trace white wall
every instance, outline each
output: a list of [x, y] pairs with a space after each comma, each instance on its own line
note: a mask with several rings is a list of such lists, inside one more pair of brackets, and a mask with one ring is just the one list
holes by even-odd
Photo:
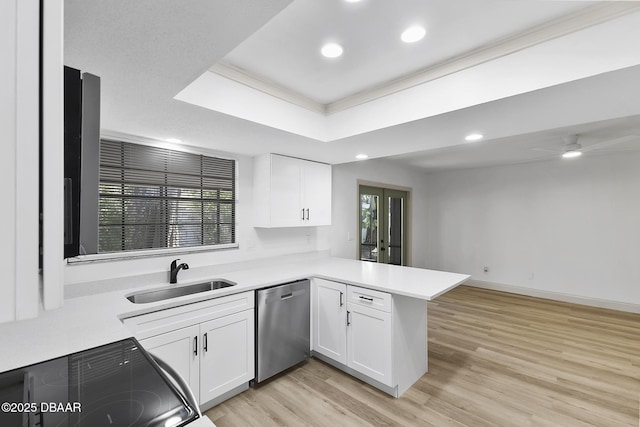
[[[428, 201], [425, 221], [428, 244], [427, 256], [429, 268], [472, 274], [473, 279], [536, 290], [576, 296], [588, 299], [605, 300], [640, 305], [640, 166], [640, 152], [581, 157], [569, 160], [559, 158], [549, 161], [480, 169], [436, 173], [428, 176]], [[484, 265], [489, 267], [489, 273], [482, 272]]]
[[[159, 282], [168, 282], [170, 261], [177, 258], [189, 264], [191, 269], [179, 272], [179, 281], [198, 279], [209, 271], [208, 267], [222, 264], [249, 261], [284, 255], [321, 251], [328, 251], [328, 227], [315, 227], [264, 229], [255, 229], [252, 225], [252, 210], [261, 208], [253, 206], [253, 158], [243, 156], [235, 156], [238, 160], [238, 185], [236, 217], [237, 221], [236, 236], [240, 248], [209, 252], [185, 254], [173, 254], [157, 257], [128, 260], [74, 264], [67, 265], [65, 271], [65, 284], [68, 285], [113, 279], [118, 279], [120, 286], [126, 286], [133, 281], [132, 285], [142, 285]], [[73, 293], [78, 295], [77, 288]]]
[[[410, 207], [411, 213], [409, 221], [411, 229], [411, 256], [409, 260], [411, 266], [420, 267], [425, 267], [426, 260], [423, 254], [426, 252], [427, 244], [424, 238], [426, 231], [426, 225], [422, 219], [427, 203], [425, 188], [426, 174], [421, 171], [400, 166], [392, 161], [374, 159], [338, 165], [333, 166], [332, 188], [333, 193], [332, 206], [332, 225], [330, 229], [330, 244], [332, 256], [355, 259], [357, 255], [358, 227], [358, 180], [362, 180], [383, 185], [406, 187], [411, 188], [410, 199]], [[348, 240], [349, 232], [352, 240]]]
[[[4, 185], [3, 198], [7, 207], [15, 206], [16, 198], [16, 148], [17, 144], [16, 123], [17, 108], [16, 101], [16, 90], [17, 84], [16, 73], [17, 63], [11, 58], [16, 58], [16, 51], [17, 39], [16, 34], [17, 6], [16, 2], [1, 2], [0, 7], [0, 55], [7, 60], [0, 69], [0, 127], [3, 131], [3, 154], [0, 158], [0, 180]], [[16, 278], [17, 258], [15, 253], [16, 247], [16, 238], [15, 227], [17, 215], [16, 209], [1, 209], [0, 214], [0, 220], [6, 229], [0, 242], [0, 256], [5, 266], [3, 281], [0, 285], [0, 322], [15, 320]]]
[[[32, 318], [37, 316], [40, 308], [38, 262], [38, 231], [39, 215], [38, 202], [39, 176], [37, 168], [39, 157], [38, 151], [40, 126], [38, 81], [40, 76], [38, 67], [40, 6], [35, 0], [23, 1], [12, 0], [0, 3], [0, 57], [4, 59], [0, 72], [0, 128], [3, 134], [2, 153], [0, 160], [0, 180], [3, 186], [3, 198], [4, 206], [0, 215], [3, 231], [0, 243], [0, 257], [3, 263], [3, 279], [0, 285], [0, 322]], [[45, 116], [49, 110], [44, 109]]]

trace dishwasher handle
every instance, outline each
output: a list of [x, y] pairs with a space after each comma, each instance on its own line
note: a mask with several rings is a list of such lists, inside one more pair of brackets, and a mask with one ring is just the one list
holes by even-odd
[[304, 288], [292, 289], [288, 290], [284, 293], [278, 292], [280, 290], [276, 289], [269, 289], [265, 291], [258, 291], [258, 306], [262, 303], [267, 304], [275, 304], [303, 296], [307, 296], [309, 292], [308, 288]]

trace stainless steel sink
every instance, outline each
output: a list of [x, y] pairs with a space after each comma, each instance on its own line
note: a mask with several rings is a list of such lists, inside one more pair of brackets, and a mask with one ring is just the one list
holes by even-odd
[[235, 283], [224, 280], [214, 280], [185, 286], [176, 286], [149, 291], [145, 291], [130, 295], [126, 298], [135, 304], [154, 302], [198, 293], [230, 287], [236, 285]]

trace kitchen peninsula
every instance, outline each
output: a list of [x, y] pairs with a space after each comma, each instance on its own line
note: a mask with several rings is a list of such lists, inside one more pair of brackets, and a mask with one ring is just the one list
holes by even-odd
[[[0, 360], [0, 368], [2, 372], [130, 337], [135, 334], [123, 324], [123, 320], [160, 311], [199, 303], [305, 278], [311, 278], [313, 287], [328, 283], [345, 287], [345, 305], [350, 304], [349, 298], [358, 296], [352, 293], [364, 290], [381, 297], [381, 307], [365, 308], [390, 314], [392, 340], [386, 343], [394, 347], [401, 341], [411, 341], [408, 345], [419, 346], [419, 354], [425, 354], [419, 377], [426, 371], [426, 302], [454, 288], [468, 279], [467, 275], [328, 257], [322, 257], [311, 260], [278, 263], [275, 259], [268, 267], [252, 268], [226, 272], [219, 277], [236, 284], [235, 286], [146, 304], [135, 304], [125, 298], [133, 293], [166, 286], [166, 283], [143, 287], [115, 290], [67, 299], [61, 309], [43, 312], [35, 319], [0, 325], [0, 332], [7, 344]], [[415, 381], [415, 369], [411, 379], [402, 379], [400, 375], [395, 375], [403, 385], [395, 390], [384, 378], [378, 382], [372, 374], [372, 384], [393, 395], [399, 395]], [[346, 365], [329, 359], [321, 348], [312, 348], [313, 354], [353, 375], [359, 376]], [[407, 323], [405, 316], [425, 320], [419, 325]], [[393, 359], [399, 356], [389, 347], [389, 357]], [[415, 342], [416, 330], [422, 338]], [[317, 337], [311, 340], [317, 346]], [[203, 276], [203, 280], [214, 279]]]

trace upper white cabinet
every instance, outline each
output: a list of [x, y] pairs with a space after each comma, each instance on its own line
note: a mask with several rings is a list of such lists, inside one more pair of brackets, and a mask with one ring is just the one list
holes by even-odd
[[305, 210], [305, 225], [317, 226], [324, 225], [331, 225], [332, 174], [330, 165], [315, 162], [303, 161], [302, 165], [302, 179], [304, 183], [303, 199], [300, 204]]
[[326, 164], [274, 154], [270, 154], [254, 158], [254, 226], [268, 228], [331, 225], [331, 166]]
[[[4, 61], [0, 71], [0, 127], [3, 132], [3, 154], [0, 160], [0, 180], [3, 184], [4, 208], [1, 216], [5, 232], [0, 243], [0, 256], [4, 264], [4, 279], [0, 285], [0, 322], [37, 317], [41, 305], [46, 309], [56, 308], [62, 305], [63, 295], [62, 174], [63, 126], [62, 93], [63, 89], [62, 74], [62, 0], [42, 2], [35, 0], [8, 0], [0, 3], [0, 54]], [[42, 194], [43, 223], [42, 228], [44, 248], [42, 274], [39, 276], [39, 194]], [[42, 142], [42, 168], [38, 168], [40, 143]], [[42, 300], [39, 292], [42, 281]]]

